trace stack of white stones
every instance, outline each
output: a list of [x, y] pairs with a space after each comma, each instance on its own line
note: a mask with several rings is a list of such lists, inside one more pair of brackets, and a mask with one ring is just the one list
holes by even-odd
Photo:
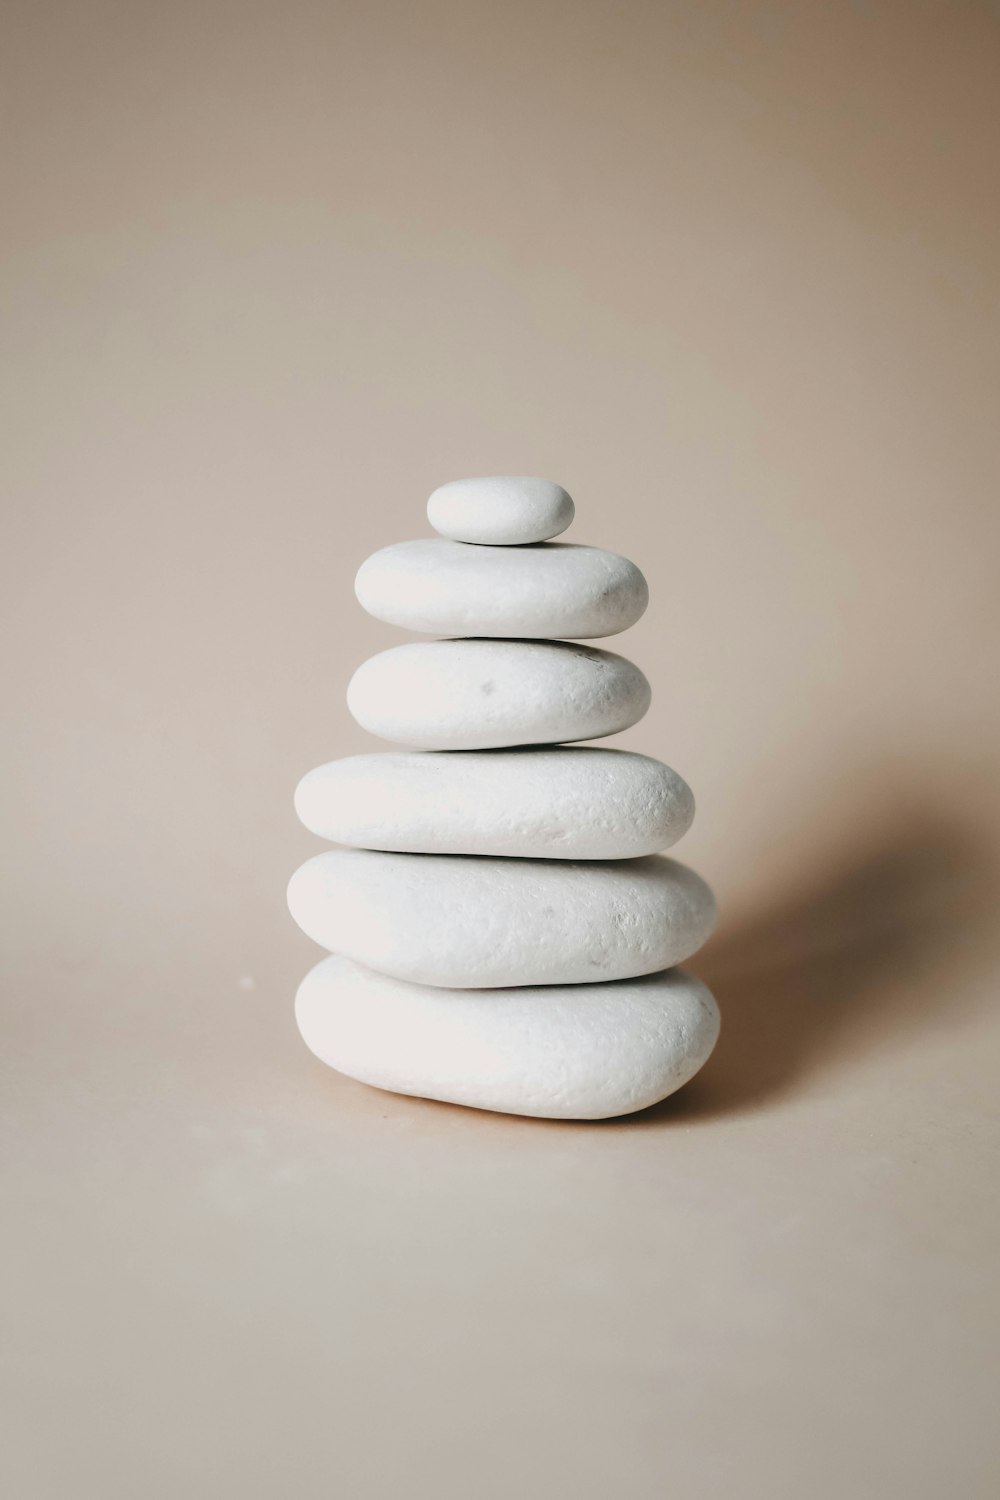
[[571, 643], [615, 634], [636, 622], [647, 606], [647, 584], [635, 564], [603, 549], [550, 542], [573, 520], [574, 503], [561, 487], [537, 478], [488, 478], [447, 483], [431, 495], [427, 514], [439, 537], [390, 545], [367, 559], [356, 577], [356, 597], [377, 619], [447, 639], [396, 646], [364, 662], [349, 684], [347, 702], [357, 721], [376, 735], [420, 749], [351, 756], [317, 768], [296, 789], [296, 811], [309, 830], [344, 847], [319, 854], [299, 869], [289, 885], [289, 909], [305, 933], [331, 952], [302, 982], [295, 1007], [307, 1045], [330, 1066], [380, 1088], [493, 1110], [554, 1118], [597, 1119], [641, 1110], [677, 1089], [703, 1065], [718, 1036], [718, 1008], [704, 984], [674, 967], [707, 940], [716, 913], [711, 891], [693, 871], [660, 853], [687, 832], [695, 807], [689, 787], [670, 767], [638, 753], [561, 744], [614, 734], [638, 722], [650, 704], [650, 686], [636, 665], [610, 652]]

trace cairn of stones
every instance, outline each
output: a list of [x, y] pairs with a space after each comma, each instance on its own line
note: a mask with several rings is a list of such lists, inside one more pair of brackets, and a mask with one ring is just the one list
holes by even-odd
[[594, 1119], [636, 1112], [674, 1092], [704, 1064], [718, 1036], [718, 1009], [705, 985], [675, 966], [700, 948], [714, 926], [715, 900], [701, 877], [664, 853], [691, 825], [695, 804], [688, 785], [670, 766], [639, 753], [577, 743], [615, 734], [637, 723], [650, 705], [650, 685], [636, 664], [583, 642], [611, 636], [633, 625], [647, 608], [647, 582], [633, 562], [603, 549], [554, 541], [573, 521], [574, 502], [562, 487], [539, 478], [483, 478], [446, 483], [427, 502], [435, 536], [386, 546], [367, 559], [356, 576], [356, 597], [371, 616], [434, 639], [398, 645], [363, 662], [347, 688], [348, 709], [366, 731], [408, 748], [341, 758], [308, 773], [295, 792], [298, 815], [312, 832], [338, 846], [309, 859], [292, 878], [287, 899], [296, 922], [329, 953], [304, 979], [295, 1000], [298, 1025], [308, 1047], [335, 1070], [382, 1089], [501, 1112], [565, 1119]]

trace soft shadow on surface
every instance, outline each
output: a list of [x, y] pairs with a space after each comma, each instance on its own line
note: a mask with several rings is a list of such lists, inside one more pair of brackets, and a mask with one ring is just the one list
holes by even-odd
[[689, 967], [711, 985], [724, 1018], [719, 1043], [707, 1066], [690, 1084], [660, 1104], [616, 1123], [640, 1126], [746, 1110], [799, 1086], [814, 1072], [843, 1064], [917, 1026], [952, 1024], [967, 1004], [960, 978], [978, 949], [994, 886], [989, 852], [963, 829], [906, 819], [824, 880], [788, 895], [785, 900], [733, 929], [724, 928]]
[[[924, 812], [925, 803], [911, 798], [891, 817], [882, 817], [850, 857], [833, 853], [825, 860], [817, 839], [813, 857], [824, 874], [773, 897], [741, 921], [725, 923], [703, 951], [683, 966], [709, 983], [722, 1009], [722, 1033], [710, 1061], [692, 1081], [662, 1102], [638, 1113], [594, 1121], [558, 1120], [472, 1110], [456, 1104], [383, 1092], [336, 1074], [338, 1088], [351, 1092], [353, 1109], [415, 1127], [450, 1128], [463, 1135], [473, 1114], [482, 1128], [558, 1131], [664, 1129], [757, 1110], [794, 1092], [808, 1091], [815, 1078], [836, 1079], [871, 1052], [885, 1051], [914, 1031], [958, 1025], [983, 998], [976, 974], [991, 957], [988, 941], [995, 926], [999, 877], [991, 845], [959, 821], [934, 820]], [[317, 1077], [329, 1084], [329, 1070], [317, 1063]]]

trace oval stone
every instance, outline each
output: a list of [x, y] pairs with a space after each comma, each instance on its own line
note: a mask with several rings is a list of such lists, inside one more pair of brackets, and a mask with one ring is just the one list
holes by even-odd
[[460, 542], [491, 545], [531, 544], [548, 539], [565, 531], [574, 519], [574, 501], [561, 486], [545, 479], [533, 477], [487, 477], [451, 481], [432, 492], [427, 504], [428, 519], [435, 530], [446, 537]]
[[372, 656], [358, 668], [347, 689], [347, 704], [354, 718], [370, 732], [390, 740], [433, 750], [481, 749], [588, 739], [613, 734], [636, 723], [649, 708], [650, 687], [642, 671], [629, 660], [598, 648], [557, 641], [514, 641], [476, 638], [403, 644]]
[[715, 921], [715, 901], [705, 881], [681, 864], [661, 854], [623, 861], [580, 862], [338, 849], [315, 855], [295, 872], [288, 887], [289, 909], [301, 928], [320, 945], [382, 972], [419, 983], [451, 987], [479, 987], [583, 983], [631, 977], [669, 967], [695, 952], [708, 938]]
[[678, 968], [616, 983], [491, 990], [442, 990], [385, 977], [335, 955], [322, 960], [304, 979], [296, 997], [296, 1018], [305, 1043], [318, 1058], [346, 1075], [381, 1089], [495, 1111], [553, 1119], [600, 1119], [636, 1112], [668, 1096], [693, 1076], [709, 1057], [719, 1033], [719, 1011], [707, 986]]
[[387, 752], [347, 757], [319, 767], [305, 775], [295, 793], [295, 806], [301, 820], [313, 833], [344, 845], [384, 851], [614, 861], [642, 856], [671, 847], [689, 829], [694, 813], [694, 797], [678, 773], [655, 759], [631, 752], [597, 748], [454, 752]]
[[357, 599], [376, 618], [414, 631], [456, 636], [558, 638], [587, 639], [612, 635], [629, 627], [641, 617], [649, 600], [646, 580], [633, 562], [601, 548], [547, 542], [528, 547], [484, 547], [436, 538], [402, 542], [381, 549], [363, 563], [354, 582]]

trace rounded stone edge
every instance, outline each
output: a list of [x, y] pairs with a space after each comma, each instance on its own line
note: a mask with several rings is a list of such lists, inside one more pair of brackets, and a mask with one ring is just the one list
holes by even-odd
[[[650, 1093], [643, 1093], [623, 1107], [603, 1108], [589, 1112], [547, 1109], [507, 1108], [495, 1103], [481, 1103], [413, 1089], [392, 1087], [347, 1071], [330, 1060], [310, 1039], [311, 1027], [303, 1024], [303, 1013], [312, 1000], [315, 989], [322, 984], [331, 968], [342, 961], [339, 955], [327, 954], [309, 970], [297, 987], [294, 1003], [296, 1025], [303, 1043], [319, 1062], [353, 1081], [388, 1094], [431, 1101], [490, 1114], [508, 1115], [517, 1118], [554, 1120], [583, 1124], [627, 1119], [663, 1102], [691, 1082], [709, 1061], [717, 1045], [721, 1030], [721, 1014], [714, 994], [702, 979], [677, 965], [663, 972], [675, 975], [690, 987], [703, 1010], [704, 1029], [697, 1032], [697, 1045], [683, 1055], [675, 1072]], [[363, 971], [365, 966], [346, 960], [351, 966]], [[488, 1004], [489, 990], [480, 991]], [[408, 987], [410, 981], [391, 981]], [[414, 984], [416, 990], [428, 987]]]
[[[400, 947], [372, 956], [369, 945], [358, 945], [353, 929], [345, 938], [345, 928], [331, 931], [327, 921], [331, 906], [328, 872], [355, 860], [355, 871], [363, 876], [365, 862], [401, 871], [406, 860], [410, 876], [422, 861], [452, 868], [470, 859], [493, 866], [494, 876], [512, 857], [504, 855], [475, 856], [378, 850], [336, 844], [307, 858], [291, 876], [286, 888], [287, 909], [298, 926], [317, 946], [383, 978], [442, 991], [521, 989], [600, 985], [620, 981], [641, 980], [652, 974], [677, 969], [704, 946], [717, 926], [718, 906], [712, 887], [696, 870], [666, 852], [628, 860], [523, 860], [541, 867], [561, 866], [569, 874], [600, 864], [608, 872], [640, 864], [670, 867], [675, 898], [682, 892], [678, 913], [671, 913], [661, 950], [651, 955], [649, 943], [632, 944], [616, 954], [610, 971], [595, 976], [575, 945], [564, 954], [559, 970], [551, 968], [551, 955], [536, 931], [530, 959], [538, 967], [517, 977], [524, 961], [516, 962], [511, 953], [481, 948], [448, 955], [448, 969], [444, 971], [441, 949]], [[430, 931], [433, 918], [425, 916], [422, 931]], [[611, 902], [606, 913], [613, 922]]]
[[[496, 844], [490, 844], [488, 831], [478, 828], [468, 833], [458, 845], [427, 848], [423, 840], [380, 837], [373, 833], [363, 837], [342, 826], [332, 830], [326, 814], [317, 811], [317, 802], [322, 806], [322, 786], [331, 772], [352, 762], [367, 762], [373, 767], [381, 758], [436, 757], [444, 767], [453, 756], [483, 758], [485, 763], [495, 752], [475, 750], [445, 752], [420, 750], [364, 752], [322, 763], [305, 772], [296, 784], [293, 800], [294, 810], [303, 827], [318, 837], [339, 846], [378, 852], [417, 853], [522, 859], [615, 862], [641, 858], [675, 849], [691, 828], [697, 807], [691, 785], [674, 768], [638, 752], [608, 749], [604, 753], [650, 764], [668, 774], [673, 794], [673, 818], [669, 826], [643, 838], [631, 832], [632, 846], [623, 852], [611, 852], [605, 848], [593, 848], [602, 839], [599, 827], [591, 830], [592, 843], [587, 848], [556, 852], [540, 833], [524, 834], [519, 848], [497, 847], [521, 837], [516, 831], [497, 836]], [[563, 751], [572, 757], [576, 746], [539, 747], [540, 753]], [[514, 750], [523, 751], [530, 760], [532, 751], [518, 745]], [[540, 839], [537, 847], [529, 842], [532, 836]]]
[[646, 716], [652, 703], [652, 687], [644, 671], [629, 657], [595, 646], [590, 649], [612, 660], [608, 664], [617, 670], [623, 663], [627, 670], [624, 675], [637, 689], [637, 705], [608, 717], [609, 727], [573, 726], [560, 735], [539, 729], [542, 739], [524, 738], [525, 729], [491, 732], [487, 726], [482, 732], [458, 731], [448, 734], [411, 723], [404, 730], [387, 728], [388, 716], [380, 718], [371, 713], [360, 687], [373, 664], [416, 647], [452, 646], [477, 641], [492, 645], [573, 647], [576, 641], [552, 638], [477, 637], [452, 637], [434, 641], [405, 642], [374, 653], [355, 667], [345, 691], [346, 706], [354, 721], [368, 733], [388, 743], [432, 752], [473, 751], [553, 746], [609, 738], [635, 726]]
[[[438, 534], [451, 540], [473, 545], [504, 546], [529, 545], [548, 540], [565, 532], [575, 519], [575, 505], [573, 499], [562, 486], [541, 476], [479, 476], [449, 481], [437, 487], [428, 498], [426, 510], [429, 523]], [[551, 494], [555, 509], [548, 521], [528, 526], [504, 525], [502, 518], [470, 524], [467, 519], [458, 523], [449, 513], [452, 503], [460, 493], [474, 492], [477, 486], [483, 489], [485, 498], [490, 487], [499, 488], [504, 485], [533, 485], [546, 488]]]
[[[595, 615], [602, 613], [601, 604], [613, 599], [611, 615], [598, 626], [593, 619], [582, 626], [570, 607], [566, 607], [562, 619], [556, 606], [552, 620], [525, 622], [523, 617], [498, 623], [445, 615], [429, 620], [425, 601], [415, 606], [404, 599], [402, 609], [396, 596], [387, 604], [377, 585], [373, 596], [369, 583], [373, 574], [378, 579], [386, 555], [417, 546], [445, 545], [466, 553], [477, 551], [477, 547], [439, 536], [432, 538], [411, 538], [379, 548], [362, 561], [354, 577], [354, 591], [357, 602], [373, 618], [417, 634], [449, 638], [509, 639], [576, 642], [596, 641], [616, 636], [636, 625], [646, 612], [650, 598], [647, 578], [634, 561], [609, 549], [586, 544], [554, 543], [552, 548], [600, 554], [605, 560], [622, 565], [621, 576], [615, 587], [604, 586], [597, 601], [588, 601]], [[483, 547], [480, 551], [518, 551], [517, 547]], [[578, 602], [577, 608], [586, 616], [589, 606]]]

